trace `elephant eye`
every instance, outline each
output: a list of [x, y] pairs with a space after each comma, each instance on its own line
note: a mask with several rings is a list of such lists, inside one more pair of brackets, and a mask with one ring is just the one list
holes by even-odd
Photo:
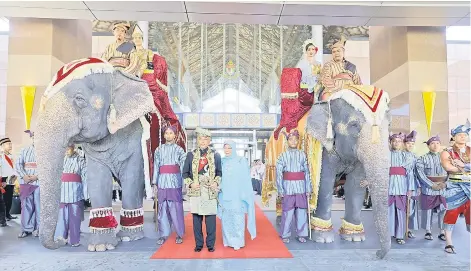
[[82, 95], [76, 95], [74, 101], [78, 108], [79, 107], [81, 109], [85, 108], [87, 105], [87, 101], [85, 99]]

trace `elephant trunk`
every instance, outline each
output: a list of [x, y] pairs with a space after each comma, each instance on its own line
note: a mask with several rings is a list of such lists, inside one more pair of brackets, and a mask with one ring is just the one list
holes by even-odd
[[76, 114], [73, 109], [67, 102], [64, 94], [59, 94], [54, 97], [39, 111], [37, 130], [35, 134], [35, 141], [36, 157], [38, 168], [38, 175], [40, 186], [40, 241], [43, 246], [49, 249], [56, 249], [65, 244], [53, 241], [58, 218], [61, 190], [61, 175], [66, 147], [69, 142], [71, 129], [69, 128], [74, 122]]
[[388, 152], [383, 152], [379, 150], [374, 150], [376, 154], [371, 155], [368, 160], [363, 162], [365, 168], [367, 181], [369, 184], [369, 188], [372, 202], [374, 221], [377, 233], [379, 237], [381, 250], [377, 251], [377, 256], [381, 259], [383, 259], [390, 249], [391, 245], [391, 239], [388, 226], [388, 199], [389, 177], [389, 150], [385, 150]]

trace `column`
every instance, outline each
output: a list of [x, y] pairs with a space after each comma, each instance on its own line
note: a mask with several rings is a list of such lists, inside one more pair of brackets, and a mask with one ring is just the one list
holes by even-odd
[[312, 39], [315, 41], [315, 45], [318, 47], [318, 51], [316, 55], [316, 60], [321, 63], [323, 63], [323, 47], [324, 49], [323, 42], [323, 26], [321, 25], [312, 25], [311, 28], [312, 35]]
[[34, 108], [31, 123], [31, 130], [35, 131], [37, 113], [41, 97], [54, 74], [65, 64], [73, 60], [91, 56], [92, 47], [92, 23], [88, 20], [42, 19], [33, 18], [10, 18], [10, 25], [8, 51], [7, 98], [6, 119], [6, 135], [12, 139], [14, 151], [18, 152], [20, 148], [31, 143], [28, 135], [24, 133], [25, 125], [20, 86], [28, 85], [35, 86], [36, 90]]
[[429, 137], [427, 127], [422, 92], [432, 91], [436, 93], [435, 105], [431, 127], [431, 135], [439, 135], [446, 145], [449, 137], [448, 100], [448, 86], [446, 31], [446, 27], [383, 27], [375, 26], [370, 28], [370, 50], [371, 84], [386, 90], [389, 94], [391, 99], [390, 105], [392, 117], [391, 131], [407, 133], [415, 129], [418, 133], [416, 152], [421, 155], [427, 151], [425, 144], [420, 144]]

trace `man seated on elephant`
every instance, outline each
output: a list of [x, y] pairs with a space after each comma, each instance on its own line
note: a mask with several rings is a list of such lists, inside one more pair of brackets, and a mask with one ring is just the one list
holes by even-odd
[[429, 152], [418, 158], [416, 165], [416, 176], [421, 184], [420, 206], [422, 210], [421, 221], [421, 227], [426, 230], [425, 239], [429, 240], [433, 240], [432, 233], [431, 233], [433, 213], [436, 212], [438, 217], [438, 226], [440, 230], [439, 239], [445, 241], [443, 219], [446, 208], [446, 201], [444, 196], [446, 185], [446, 172], [441, 164], [440, 158], [441, 144], [439, 136], [438, 135], [432, 137], [425, 142], [429, 148]]
[[389, 208], [388, 210], [389, 216], [388, 223], [391, 235], [396, 238], [396, 242], [399, 244], [405, 244], [404, 238], [406, 231], [406, 211], [408, 206], [407, 202], [412, 193], [415, 189], [415, 183], [414, 176], [412, 173], [413, 169], [408, 166], [408, 159], [406, 154], [403, 150], [403, 145], [404, 135], [400, 133], [398, 134], [394, 134], [390, 136], [391, 150], [391, 164], [389, 172], [390, 177], [389, 180], [389, 195], [388, 204]]
[[345, 48], [346, 40], [343, 36], [341, 39], [336, 41], [331, 47], [332, 55], [332, 60], [331, 60], [324, 64], [321, 73], [321, 82], [323, 86], [323, 89], [320, 94], [319, 100], [325, 100], [338, 90], [344, 89], [348, 85], [362, 85], [361, 79], [354, 64], [346, 60], [344, 56], [345, 54]]
[[414, 152], [416, 137], [418, 133], [414, 130], [404, 138], [404, 150], [408, 160], [407, 166], [410, 170], [410, 174], [414, 176], [413, 177], [415, 184], [416, 189], [411, 196], [409, 207], [409, 220], [407, 232], [408, 238], [415, 238], [414, 231], [417, 231], [419, 227], [418, 216], [418, 206], [417, 202], [420, 191], [419, 190], [420, 184], [417, 178], [415, 168], [417, 159], [417, 155]]
[[141, 72], [141, 61], [137, 53], [133, 50], [135, 45], [130, 42], [127, 42], [125, 36], [127, 32], [130, 28], [130, 24], [126, 22], [118, 22], [113, 25], [112, 30], [116, 40], [114, 43], [108, 45], [102, 55], [101, 58], [107, 61], [112, 64], [114, 68], [122, 70], [128, 73], [139, 77]]
[[465, 144], [469, 141], [469, 133], [471, 130], [469, 120], [466, 125], [461, 125], [450, 131], [455, 141], [454, 145], [441, 153], [441, 163], [448, 174], [448, 178], [446, 190], [446, 199], [447, 209], [444, 218], [445, 234], [446, 242], [445, 251], [448, 253], [455, 253], [454, 247], [452, 244], [452, 232], [456, 223], [458, 216], [463, 213], [465, 217], [466, 226], [469, 233], [470, 230], [470, 189], [471, 171], [470, 166], [471, 148]]
[[203, 217], [206, 224], [206, 233], [207, 231], [206, 244], [209, 252], [215, 252], [216, 226], [217, 200], [222, 173], [221, 159], [220, 155], [209, 147], [211, 139], [211, 134], [209, 130], [198, 127], [196, 130], [199, 148], [187, 154], [182, 174], [187, 188], [187, 194], [190, 199], [190, 211], [193, 216], [193, 228], [196, 245], [194, 251], [199, 252], [202, 250], [204, 243], [202, 228]]
[[184, 216], [182, 194], [182, 177], [181, 172], [185, 162], [186, 154], [184, 150], [175, 143], [177, 128], [172, 126], [168, 126], [162, 129], [165, 139], [165, 144], [159, 146], [156, 150], [154, 156], [154, 166], [152, 182], [154, 190], [154, 194], [158, 199], [158, 217], [157, 217], [159, 233], [158, 245], [162, 245], [170, 235], [173, 227], [177, 234], [176, 243], [180, 245], [183, 241], [182, 238], [184, 234]]
[[33, 144], [21, 150], [20, 154], [15, 164], [15, 169], [20, 178], [20, 187], [21, 211], [21, 225], [22, 231], [18, 237], [23, 238], [32, 233], [35, 237], [39, 237], [40, 215], [40, 199], [39, 182], [36, 169], [37, 168], [36, 161], [36, 157], [34, 143], [34, 134], [30, 132], [30, 136], [33, 141]]
[[297, 148], [299, 139], [299, 132], [293, 129], [289, 134], [285, 134], [289, 146], [288, 150], [282, 153], [277, 160], [276, 165], [276, 181], [278, 194], [282, 199], [282, 213], [280, 235], [284, 243], [289, 243], [291, 234], [292, 222], [296, 220], [297, 240], [302, 243], [306, 243], [306, 238], [310, 229], [310, 225], [308, 225], [308, 201], [312, 192], [312, 188], [307, 158], [305, 153]]
[[75, 150], [75, 147], [72, 143], [67, 149], [65, 159], [64, 157], [63, 169], [61, 179], [61, 192], [60, 207], [56, 232], [57, 239], [65, 242], [68, 238], [68, 242], [72, 247], [76, 247], [80, 245], [80, 227], [84, 217], [84, 201], [89, 198], [86, 180], [87, 171], [85, 159], [78, 154]]

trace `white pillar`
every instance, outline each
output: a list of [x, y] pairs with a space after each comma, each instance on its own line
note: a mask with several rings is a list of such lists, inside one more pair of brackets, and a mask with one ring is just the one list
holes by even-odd
[[144, 48], [148, 48], [149, 36], [148, 38], [149, 26], [149, 22], [147, 21], [138, 21], [137, 23], [138, 25], [141, 29], [143, 33], [143, 46]]
[[312, 38], [315, 42], [317, 47], [318, 47], [318, 51], [316, 55], [316, 60], [323, 64], [323, 26], [321, 25], [312, 25]]

